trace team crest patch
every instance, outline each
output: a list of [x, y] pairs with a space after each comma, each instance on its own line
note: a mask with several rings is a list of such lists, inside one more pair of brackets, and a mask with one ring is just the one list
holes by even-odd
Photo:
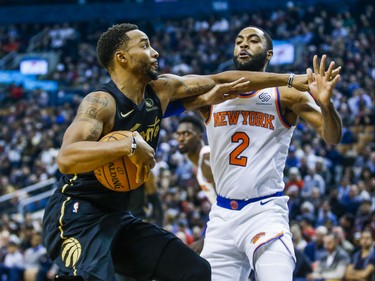
[[82, 251], [82, 249], [81, 245], [77, 239], [71, 237], [67, 239], [62, 243], [61, 248], [61, 256], [62, 260], [67, 268], [75, 266], [79, 259]]
[[266, 233], [264, 232], [259, 232], [261, 233], [257, 233], [251, 240], [251, 243], [256, 244], [256, 243], [263, 235], [264, 237]]
[[236, 209], [238, 209], [238, 203], [235, 201], [231, 201], [230, 204], [231, 208], [235, 210]]

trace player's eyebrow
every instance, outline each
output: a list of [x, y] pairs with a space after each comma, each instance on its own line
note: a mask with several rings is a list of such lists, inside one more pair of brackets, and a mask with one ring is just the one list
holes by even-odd
[[[250, 39], [252, 37], [256, 37], [260, 40], [261, 40], [260, 36], [257, 34], [249, 34], [248, 36], [247, 34], [246, 38]], [[238, 35], [237, 38], [241, 39], [245, 39], [245, 37], [245, 36], [242, 35]]]
[[149, 42], [149, 38], [147, 37], [144, 37], [140, 38], [139, 42], [141, 43], [142, 42]]

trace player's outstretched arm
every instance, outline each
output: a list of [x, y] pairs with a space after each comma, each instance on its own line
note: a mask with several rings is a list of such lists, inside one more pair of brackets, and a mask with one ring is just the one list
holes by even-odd
[[326, 56], [324, 54], [318, 67], [318, 58], [315, 54], [313, 61], [314, 75], [311, 69], [307, 69], [307, 73], [310, 92], [321, 110], [322, 114], [322, 131], [321, 133], [322, 137], [327, 143], [336, 144], [340, 142], [342, 135], [342, 121], [331, 100], [333, 90], [340, 78], [339, 74], [334, 75], [332, 74], [335, 64], [332, 60], [327, 70], [325, 73]]
[[[233, 82], [243, 77], [245, 80], [250, 82], [244, 91], [250, 91], [277, 86], [287, 86], [291, 74], [281, 74], [262, 72], [238, 71], [227, 71], [218, 74], [208, 75], [193, 75], [179, 76], [171, 74], [166, 74], [160, 75], [158, 80], [151, 82], [151, 85], [161, 98], [163, 100], [174, 100], [203, 94], [211, 90], [218, 84]], [[297, 89], [303, 91], [308, 90], [307, 75], [303, 74], [304, 75], [295, 75], [291, 85]]]

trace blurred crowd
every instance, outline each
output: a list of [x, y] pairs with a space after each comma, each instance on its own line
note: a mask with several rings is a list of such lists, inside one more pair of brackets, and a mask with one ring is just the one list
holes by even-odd
[[[253, 11], [224, 18], [213, 17], [205, 19], [185, 18], [162, 21], [144, 21], [136, 24], [149, 35], [152, 46], [160, 53], [159, 66], [162, 73], [169, 72], [181, 75], [192, 73], [203, 74], [213, 73], [230, 68], [234, 39], [238, 31], [248, 25], [258, 26], [268, 31], [273, 39], [288, 40], [297, 46], [302, 46], [293, 65], [272, 66], [266, 71], [304, 73], [306, 68], [311, 66], [313, 54], [327, 54], [329, 58], [343, 67], [341, 79], [334, 92], [333, 101], [343, 121], [343, 139], [338, 146], [327, 145], [301, 120], [295, 131], [285, 167], [285, 193], [289, 195], [290, 220], [299, 262], [297, 266], [296, 277], [314, 279], [322, 278], [342, 280], [350, 270], [355, 271], [354, 264], [374, 265], [375, 201], [374, 102], [375, 56], [373, 48], [375, 43], [374, 22], [374, 6], [368, 1], [358, 1], [350, 9], [338, 12], [321, 5], [302, 7], [289, 2], [285, 9], [269, 11]], [[38, 89], [27, 91], [20, 85], [0, 85], [0, 171], [0, 196], [52, 177], [59, 178], [59, 172], [55, 161], [64, 131], [70, 123], [83, 96], [108, 79], [108, 75], [96, 60], [95, 45], [100, 33], [106, 30], [112, 23], [104, 22], [85, 22], [51, 26], [35, 25], [14, 25], [0, 28], [0, 55], [5, 55], [11, 51], [25, 51], [31, 36], [43, 30], [45, 35], [35, 47], [36, 51], [54, 51], [59, 54], [59, 62], [48, 78], [59, 82], [59, 90], [53, 93]], [[179, 116], [163, 119], [156, 166], [153, 170], [157, 189], [145, 195], [144, 209], [141, 215], [175, 233], [188, 244], [200, 238], [210, 211], [210, 204], [199, 189], [195, 176], [195, 168], [178, 150], [175, 132]], [[29, 213], [16, 220], [6, 209], [0, 207], [2, 214], [0, 226], [0, 271], [6, 265], [7, 257], [20, 258], [20, 275], [25, 274], [25, 280], [48, 280], [55, 270], [46, 257], [44, 248], [38, 240], [40, 236], [40, 221], [30, 219]], [[26, 274], [28, 253], [31, 248], [33, 253], [38, 253], [38, 269]], [[370, 258], [365, 261], [360, 260], [358, 253], [370, 242]], [[340, 251], [340, 261], [332, 262], [331, 254]], [[356, 280], [352, 275], [348, 275], [346, 280]], [[19, 203], [15, 200], [11, 203], [15, 206]]]

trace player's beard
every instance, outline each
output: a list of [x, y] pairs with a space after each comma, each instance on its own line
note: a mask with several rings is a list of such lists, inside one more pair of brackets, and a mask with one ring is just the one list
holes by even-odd
[[157, 80], [159, 75], [158, 71], [153, 70], [151, 65], [150, 64], [145, 62], [140, 62], [139, 60], [139, 64], [137, 68], [139, 73], [145, 74], [144, 75], [147, 77], [152, 80]]
[[159, 73], [158, 72], [151, 69], [151, 65], [146, 71], [146, 75], [152, 80], [157, 80], [159, 75]]
[[267, 61], [267, 51], [262, 52], [264, 53], [255, 54], [257, 55], [252, 55], [250, 60], [246, 61], [243, 62], [238, 60], [238, 56], [233, 56], [233, 60], [235, 67], [238, 70], [262, 72]]

